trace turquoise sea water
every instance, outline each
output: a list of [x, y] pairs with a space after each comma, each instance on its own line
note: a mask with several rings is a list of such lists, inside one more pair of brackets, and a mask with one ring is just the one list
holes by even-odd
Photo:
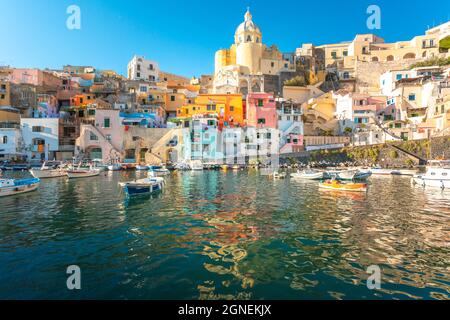
[[[0, 299], [312, 299], [411, 299], [450, 299], [450, 193], [412, 187], [408, 177], [372, 177], [367, 195], [318, 190], [318, 183], [287, 180], [272, 180], [254, 171], [228, 172], [177, 172], [166, 178], [166, 189], [162, 194], [125, 201], [117, 182], [133, 179], [135, 175], [143, 177], [144, 173], [125, 172], [105, 173], [98, 177], [70, 181], [64, 178], [43, 180], [38, 191], [17, 196], [0, 198]], [[81, 269], [81, 291], [71, 291], [66, 288], [66, 267], [77, 264]], [[368, 290], [366, 268], [371, 265], [378, 265], [382, 271], [381, 290]]]

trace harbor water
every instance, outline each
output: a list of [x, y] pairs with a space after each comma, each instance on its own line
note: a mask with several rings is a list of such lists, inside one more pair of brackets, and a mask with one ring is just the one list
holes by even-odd
[[[255, 171], [235, 171], [175, 172], [166, 178], [165, 190], [160, 194], [127, 200], [117, 183], [145, 176], [144, 172], [106, 172], [97, 177], [71, 180], [64, 178], [43, 180], [37, 191], [15, 196], [0, 198], [0, 299], [366, 299], [450, 299], [450, 192], [412, 187], [409, 177], [371, 177], [368, 193], [354, 193], [320, 190], [317, 182], [271, 179]], [[66, 269], [72, 264], [81, 268], [81, 290], [68, 290]], [[377, 265], [381, 272], [381, 289], [369, 290], [367, 267]]]

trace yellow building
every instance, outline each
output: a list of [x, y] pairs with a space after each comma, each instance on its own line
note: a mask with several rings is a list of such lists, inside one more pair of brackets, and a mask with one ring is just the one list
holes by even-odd
[[264, 84], [263, 75], [278, 75], [282, 70], [291, 71], [295, 70], [295, 66], [290, 59], [285, 59], [277, 47], [273, 45], [269, 47], [263, 44], [262, 33], [260, 29], [254, 22], [251, 13], [247, 11], [244, 17], [244, 21], [237, 27], [234, 37], [234, 44], [228, 49], [222, 49], [217, 51], [215, 55], [215, 65], [214, 88], [214, 93], [237, 93], [260, 92], [264, 92]]
[[10, 82], [5, 80], [0, 80], [0, 106], [9, 106], [11, 105], [10, 90]]
[[242, 96], [241, 94], [199, 94], [193, 104], [186, 104], [178, 108], [177, 113], [177, 117], [182, 118], [190, 118], [194, 115], [201, 114], [216, 114], [219, 119], [219, 126], [244, 126], [244, 112]]

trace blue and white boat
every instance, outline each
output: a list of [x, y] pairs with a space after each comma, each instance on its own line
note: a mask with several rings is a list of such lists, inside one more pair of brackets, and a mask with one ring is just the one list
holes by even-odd
[[170, 173], [170, 171], [166, 168], [162, 166], [150, 166], [149, 168], [150, 172], [151, 172], [156, 176], [162, 176], [169, 175]]
[[139, 179], [134, 181], [124, 182], [118, 183], [123, 189], [127, 196], [131, 196], [154, 193], [162, 191], [165, 183], [163, 178], [159, 177], [155, 177], [151, 172], [148, 177], [143, 179]]
[[36, 190], [40, 183], [40, 179], [36, 178], [31, 178], [29, 179], [0, 179], [0, 197], [14, 195], [32, 191]]
[[149, 166], [145, 165], [136, 165], [136, 170], [141, 171], [145, 171], [149, 170]]

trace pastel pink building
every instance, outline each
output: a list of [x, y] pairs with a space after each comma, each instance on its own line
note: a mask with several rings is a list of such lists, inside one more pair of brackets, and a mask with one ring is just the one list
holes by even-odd
[[265, 93], [249, 93], [247, 96], [247, 101], [246, 106], [247, 110], [246, 114], [247, 118], [247, 126], [259, 128], [272, 128], [276, 129], [278, 122], [276, 105], [273, 94]]

